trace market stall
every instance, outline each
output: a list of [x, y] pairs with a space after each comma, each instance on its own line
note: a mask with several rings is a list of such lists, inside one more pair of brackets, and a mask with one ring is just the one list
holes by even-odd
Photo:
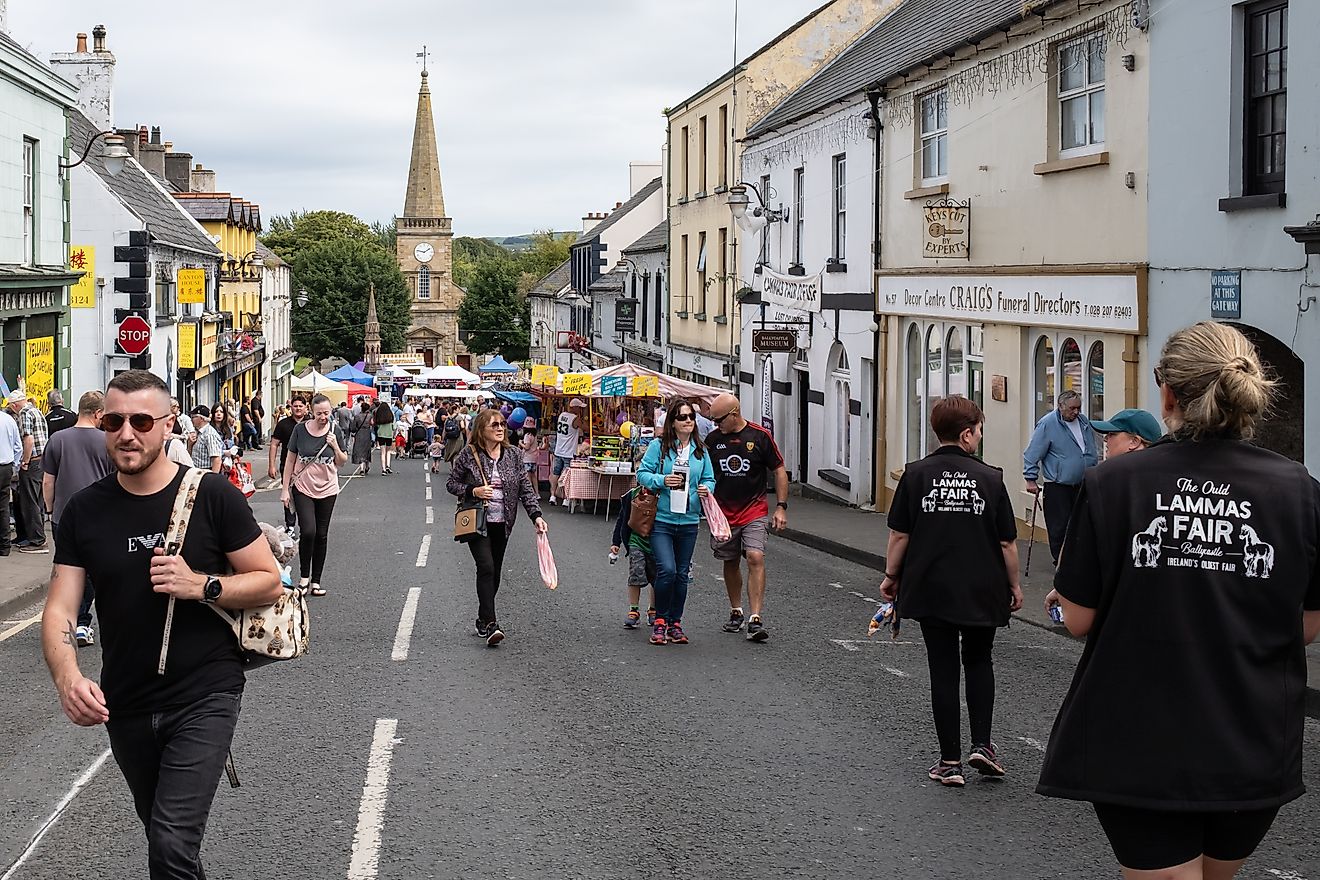
[[311, 370], [307, 375], [293, 379], [291, 386], [291, 393], [302, 394], [309, 397], [319, 394], [325, 395], [332, 403], [336, 404], [347, 400], [347, 387], [344, 383], [333, 380], [315, 370]]
[[375, 387], [361, 384], [355, 381], [344, 381], [347, 401], [351, 404], [356, 404], [364, 397], [374, 401], [378, 399], [378, 392]]
[[375, 382], [372, 375], [351, 365], [347, 364], [327, 374], [326, 377], [340, 382], [350, 382], [362, 385], [371, 385]]

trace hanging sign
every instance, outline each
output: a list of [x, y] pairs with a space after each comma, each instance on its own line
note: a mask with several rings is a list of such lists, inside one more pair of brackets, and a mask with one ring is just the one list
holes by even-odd
[[70, 308], [94, 308], [96, 304], [96, 293], [94, 261], [95, 250], [93, 246], [74, 245], [70, 247], [69, 269], [83, 273], [79, 280], [70, 288]]
[[579, 373], [577, 374], [566, 374], [563, 378], [562, 392], [566, 395], [591, 395], [593, 387], [593, 376], [589, 373]]
[[774, 433], [773, 404], [773, 383], [774, 371], [772, 359], [766, 356], [763, 363], [761, 390], [761, 422], [766, 431], [773, 437]]
[[631, 378], [631, 396], [636, 397], [659, 397], [658, 376], [636, 376]]
[[534, 364], [531, 370], [531, 383], [535, 385], [553, 386], [557, 383], [558, 377], [558, 368], [554, 365]]
[[197, 370], [197, 323], [185, 322], [177, 324], [178, 369], [182, 370]]
[[619, 397], [626, 396], [628, 389], [628, 377], [622, 376], [608, 376], [602, 377], [601, 384], [601, 392], [602, 396], [613, 397]]
[[970, 259], [970, 201], [960, 203], [946, 199], [926, 203], [923, 209], [924, 226], [923, 231], [923, 257], [929, 259]]
[[26, 340], [25, 389], [29, 399], [45, 413], [47, 406], [47, 395], [54, 387], [55, 365], [55, 341], [53, 336], [46, 336]]
[[762, 301], [768, 306], [797, 311], [820, 312], [821, 308], [820, 298], [822, 281], [822, 272], [810, 278], [796, 276], [782, 275], [765, 266], [762, 270], [763, 276]]
[[614, 331], [619, 334], [636, 332], [638, 304], [638, 299], [618, 299], [615, 305]]
[[753, 351], [759, 353], [793, 353], [797, 347], [797, 334], [795, 330], [775, 329], [757, 329], [752, 331]]
[[178, 269], [177, 274], [177, 298], [179, 303], [205, 303], [206, 278], [204, 269]]

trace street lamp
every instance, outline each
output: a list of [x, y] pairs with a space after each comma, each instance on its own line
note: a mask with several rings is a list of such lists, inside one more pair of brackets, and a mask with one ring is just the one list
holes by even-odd
[[[774, 209], [767, 206], [766, 197], [755, 184], [743, 181], [729, 188], [727, 203], [735, 221], [745, 229], [751, 229], [771, 223], [788, 221], [789, 210], [785, 208]], [[750, 200], [748, 196], [749, 189], [756, 194], [759, 204], [751, 210], [749, 219]]]
[[639, 275], [643, 278], [649, 278], [651, 273], [649, 269], [641, 268], [630, 258], [623, 257], [618, 260], [615, 268], [619, 271], [625, 271], [629, 269], [635, 274]]
[[97, 133], [91, 138], [78, 161], [67, 164], [62, 162], [58, 163], [60, 169], [65, 170], [78, 166], [84, 163], [90, 154], [93, 145], [99, 138], [105, 138], [105, 143], [101, 155], [106, 171], [112, 176], [117, 176], [122, 170], [126, 161], [130, 154], [126, 146], [124, 137], [113, 130], [108, 130]]
[[297, 304], [300, 308], [307, 305], [309, 298], [307, 290], [305, 288], [301, 288], [298, 293], [295, 300]]

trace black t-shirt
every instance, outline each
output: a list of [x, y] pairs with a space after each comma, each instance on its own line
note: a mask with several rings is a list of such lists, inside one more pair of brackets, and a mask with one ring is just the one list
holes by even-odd
[[1301, 611], [1320, 610], [1320, 489], [1302, 465], [1240, 441], [1167, 441], [1088, 470], [1072, 517], [1054, 585], [1070, 601], [1098, 612], [1051, 738], [1037, 791], [1045, 795], [1161, 810], [1206, 811], [1265, 809], [1302, 795], [1301, 756], [1307, 671]]
[[245, 424], [252, 421], [252, 412], [250, 407], [247, 403], [240, 406], [239, 417], [239, 424]]
[[888, 512], [889, 529], [910, 535], [899, 578], [898, 610], [902, 617], [919, 620], [936, 620], [959, 626], [1006, 626], [1009, 620], [1010, 589], [1001, 542], [1016, 539], [1016, 523], [1011, 501], [1003, 481], [1002, 471], [954, 446], [941, 446], [923, 459], [908, 464], [900, 480]]
[[731, 526], [740, 526], [768, 516], [768, 506], [766, 500], [767, 480], [769, 473], [783, 467], [783, 459], [771, 434], [759, 425], [748, 423], [738, 433], [725, 433], [718, 428], [707, 435], [705, 442], [711, 454], [716, 481], [715, 496]]
[[[72, 497], [61, 517], [54, 563], [83, 568], [95, 586], [103, 657], [102, 685], [111, 715], [157, 711], [186, 705], [212, 693], [241, 693], [245, 680], [237, 641], [231, 628], [212, 610], [199, 601], [177, 601], [165, 675], [157, 674], [168, 596], [153, 591], [149, 571], [154, 548], [162, 545], [185, 467], [180, 467], [178, 476], [162, 491], [150, 496], [136, 496], [123, 489], [113, 473]], [[202, 478], [181, 554], [194, 571], [213, 574], [229, 571], [226, 554], [244, 548], [262, 535], [246, 500], [222, 475], [208, 474]]]
[[76, 425], [78, 415], [62, 406], [52, 407], [46, 418], [48, 435], [52, 435], [61, 430]]

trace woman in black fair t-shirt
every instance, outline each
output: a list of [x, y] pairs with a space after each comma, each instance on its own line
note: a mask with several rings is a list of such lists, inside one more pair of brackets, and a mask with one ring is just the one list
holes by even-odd
[[1320, 630], [1320, 487], [1303, 466], [1246, 442], [1270, 405], [1276, 384], [1263, 373], [1256, 351], [1241, 333], [1226, 325], [1206, 321], [1171, 335], [1155, 370], [1165, 420], [1173, 435], [1140, 454], [1111, 460], [1086, 474], [1055, 577], [1068, 629], [1088, 642], [1056, 721], [1037, 790], [1040, 794], [1091, 802], [1126, 877], [1232, 878], [1263, 839], [1281, 806], [1303, 794], [1301, 759], [1306, 681], [1305, 646]]

